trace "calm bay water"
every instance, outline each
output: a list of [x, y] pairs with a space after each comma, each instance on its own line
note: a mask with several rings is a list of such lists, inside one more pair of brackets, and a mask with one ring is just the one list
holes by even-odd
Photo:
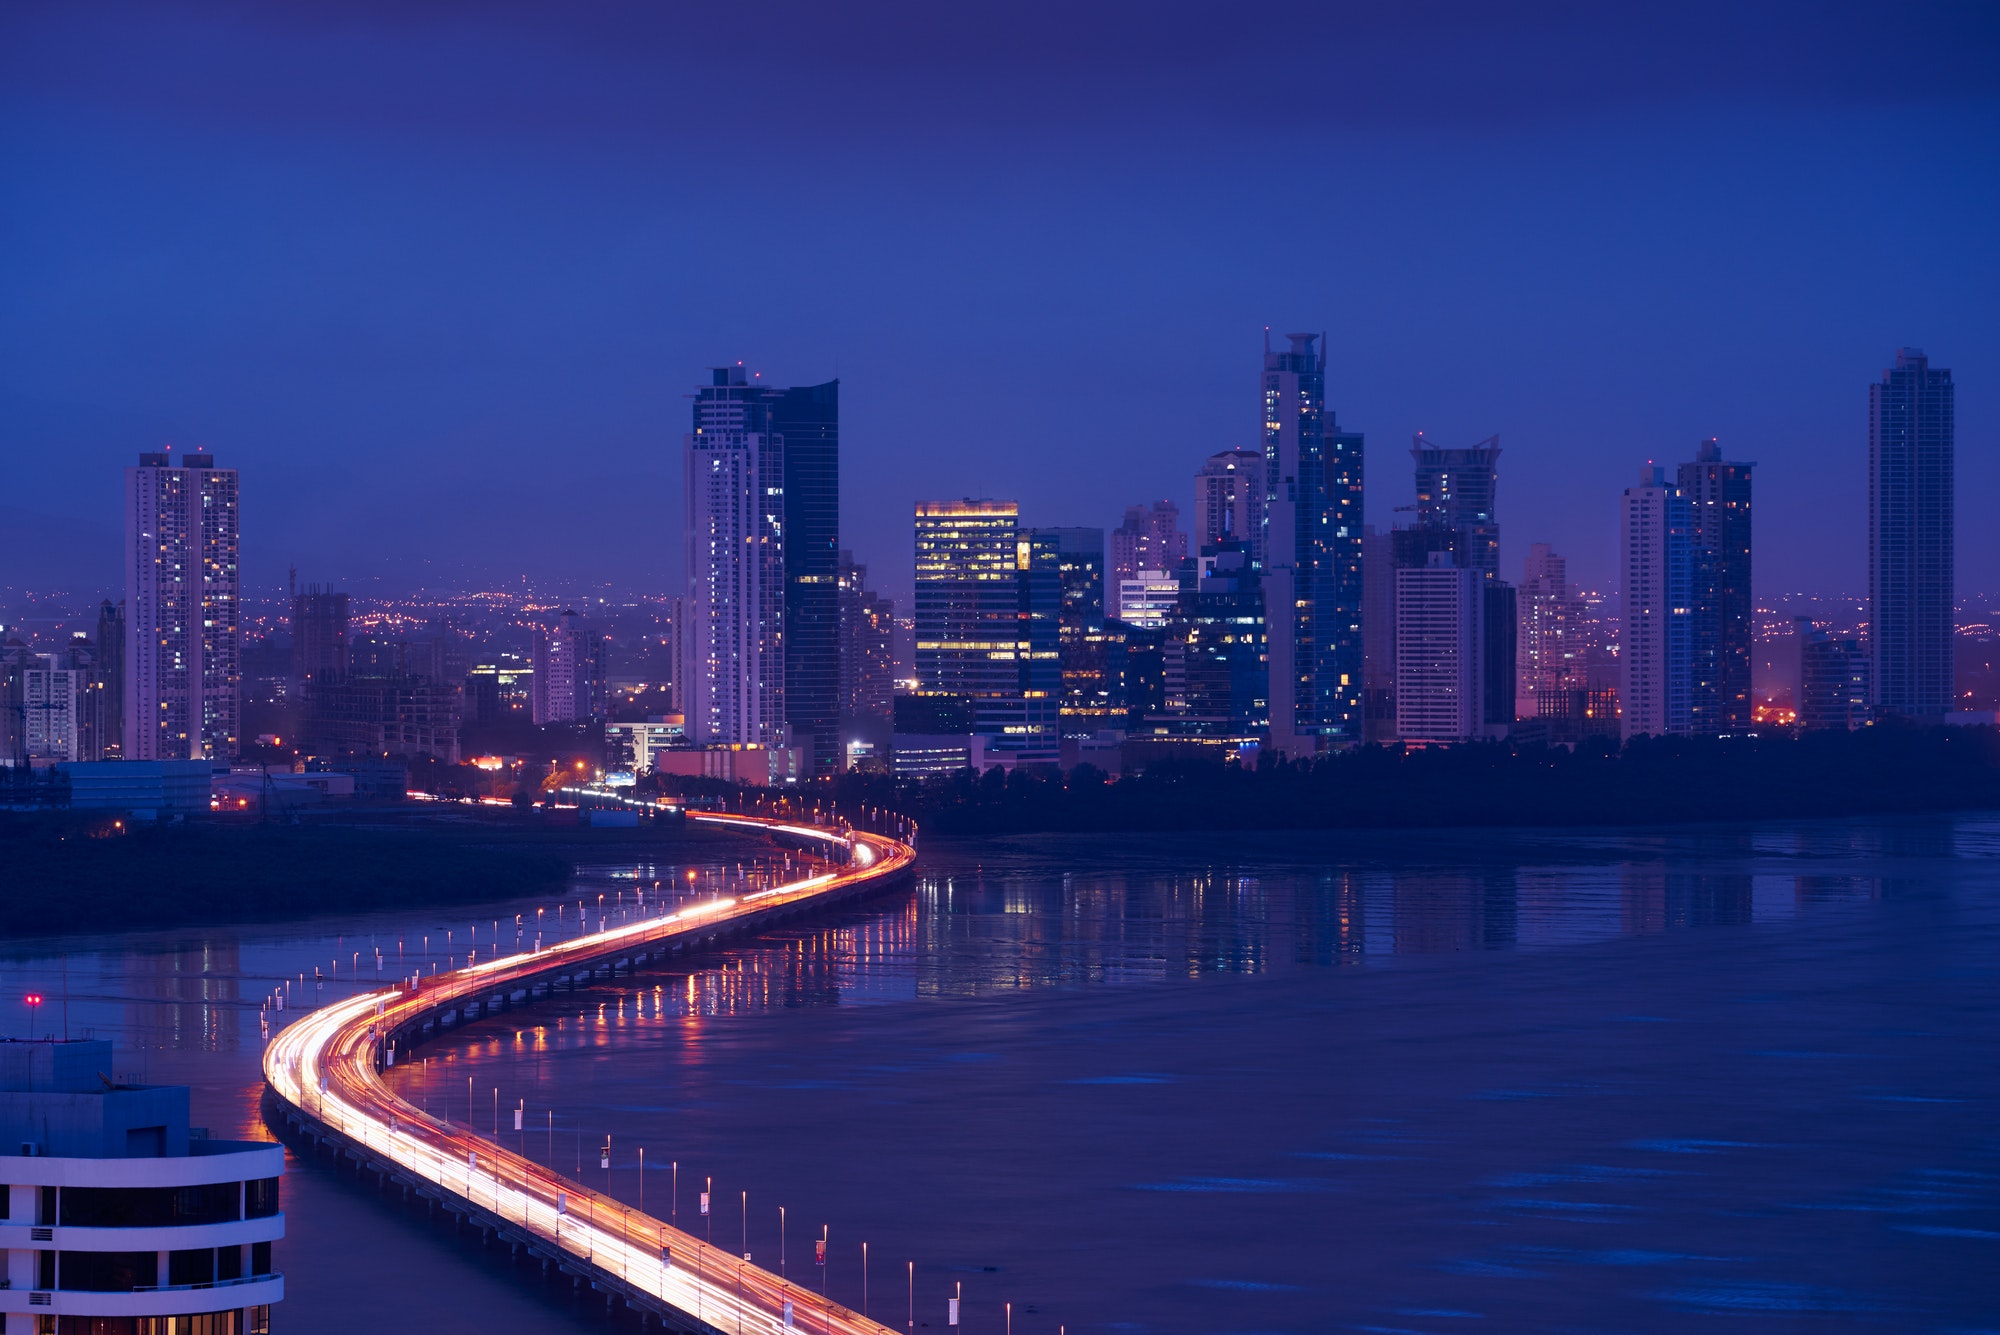
[[[864, 1241], [871, 1313], [902, 1326], [915, 1262], [915, 1322], [944, 1330], [944, 1297], [962, 1287], [968, 1329], [1038, 1331], [1600, 1330], [1983, 1329], [2000, 1302], [2000, 1067], [1994, 1060], [2000, 962], [2000, 820], [1963, 817], [1676, 830], [1008, 839], [928, 847], [919, 887], [838, 919], [501, 1016], [450, 1035], [397, 1075], [412, 1098], [490, 1131], [494, 1107], [528, 1106], [524, 1149], [766, 1264], [818, 1280], [811, 1243], [827, 1229], [830, 1290], [860, 1307]], [[255, 1134], [260, 1001], [339, 960], [341, 993], [389, 942], [443, 959], [533, 905], [66, 941], [71, 1027], [117, 1038], [123, 1067], [196, 1086], [197, 1116], [221, 1134]], [[282, 1330], [346, 1330], [361, 1313], [392, 1329], [564, 1330], [602, 1324], [317, 1167], [300, 1165], [288, 1185]], [[0, 962], [8, 992], [63, 987], [51, 943], [14, 942]], [[577, 892], [592, 909], [674, 870], [605, 865], [580, 876]], [[712, 1179], [714, 1212], [702, 1221], [696, 1194]]]

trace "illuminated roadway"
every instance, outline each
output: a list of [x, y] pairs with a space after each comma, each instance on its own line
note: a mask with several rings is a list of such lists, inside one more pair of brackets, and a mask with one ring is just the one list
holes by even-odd
[[549, 946], [359, 995], [308, 1013], [271, 1039], [263, 1067], [269, 1089], [294, 1121], [387, 1175], [415, 1181], [424, 1194], [451, 1198], [483, 1227], [518, 1236], [607, 1292], [674, 1325], [725, 1332], [821, 1331], [831, 1335], [882, 1335], [891, 1329], [566, 1177], [470, 1131], [430, 1115], [393, 1093], [379, 1074], [384, 1064], [403, 1059], [429, 1022], [438, 1033], [476, 1008], [481, 1014], [610, 962], [660, 958], [672, 951], [865, 893], [906, 871], [915, 856], [911, 845], [879, 835], [722, 813], [688, 812], [688, 820], [847, 846], [849, 860], [795, 882], [750, 894], [700, 903]]

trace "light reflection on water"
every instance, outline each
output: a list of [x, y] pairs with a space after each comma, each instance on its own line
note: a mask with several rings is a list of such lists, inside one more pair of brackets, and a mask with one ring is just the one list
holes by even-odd
[[[1489, 952], [1538, 953], [1648, 933], [1725, 932], [1887, 900], [1932, 896], [1947, 878], [1985, 872], [2000, 858], [2000, 822], [1983, 816], [1850, 823], [1822, 822], [1661, 831], [1405, 832], [1392, 835], [1263, 835], [1008, 839], [928, 846], [916, 886], [846, 913], [714, 953], [686, 967], [643, 973], [512, 1013], [428, 1048], [430, 1059], [395, 1073], [414, 1098], [483, 1130], [495, 1115], [491, 1094], [466, 1101], [465, 1073], [490, 1070], [511, 1089], [546, 1091], [565, 1054], [650, 1047], [662, 1033], [680, 1032], [692, 1052], [729, 1034], [727, 1020], [842, 1007], [949, 1005], [1031, 992], [1166, 984], [1216, 975], [1281, 975], [1390, 966], [1412, 957]], [[375, 915], [345, 923], [248, 924], [0, 946], [0, 998], [36, 988], [50, 997], [38, 1028], [57, 1029], [59, 998], [67, 997], [69, 1031], [116, 1038], [122, 1071], [197, 1085], [198, 1118], [241, 1135], [260, 1134], [255, 1101], [262, 1007], [291, 983], [291, 1008], [376, 985], [375, 951], [383, 950], [382, 979], [460, 961], [467, 945], [512, 944], [511, 918], [519, 912], [530, 944], [538, 906], [546, 939], [576, 931], [575, 903], [613, 907], [637, 893], [700, 899], [726, 885], [735, 864], [702, 866], [691, 889], [683, 867], [630, 863], [584, 868], [562, 906], [529, 902]], [[286, 1329], [317, 1330], [313, 1296], [340, 1294], [345, 1272], [390, 1264], [366, 1229], [326, 1260], [299, 1249], [282, 1261], [292, 1283]], [[524, 1147], [567, 1171], [583, 1157], [581, 1118], [541, 1107], [544, 1142]], [[636, 1118], [681, 1095], [654, 1091], [641, 1078], [625, 1115]], [[722, 1046], [697, 1069], [710, 1083], [742, 1080]], [[833, 1085], [804, 1074], [772, 1086], [795, 1098]], [[495, 1278], [488, 1321], [507, 1329], [506, 1282]], [[1116, 1070], [1073, 1082], [1091, 1088], [1155, 1078]], [[885, 1064], [866, 1075], [891, 1090], [917, 1078]], [[301, 1183], [289, 1209], [311, 1208], [314, 1188]]]
[[[1820, 906], [1919, 891], [1938, 860], [2000, 858], [2000, 822], [1971, 816], [1862, 823], [1818, 822], [1673, 831], [1441, 832], [1327, 836], [1284, 834], [1091, 839], [1046, 837], [932, 845], [914, 891], [708, 958], [676, 988], [675, 1013], [728, 1015], [769, 1008], [979, 996], [1027, 988], [1091, 986], [1356, 964], [1402, 955], [1561, 947], [1624, 935], [1774, 921]], [[652, 901], [702, 899], [730, 884], [740, 864], [703, 864], [691, 890], [682, 867], [644, 862], [582, 868], [563, 904], [535, 901], [370, 916], [350, 923], [250, 924], [65, 939], [68, 979], [52, 943], [16, 942], [0, 948], [7, 986], [52, 997], [39, 1019], [43, 1032], [60, 1028], [58, 997], [68, 994], [70, 1032], [115, 1036], [123, 1053], [255, 1051], [260, 1010], [279, 992], [290, 1010], [463, 961], [466, 950], [557, 940], [576, 933], [579, 900], [596, 922], [598, 897], [614, 908], [642, 889]], [[26, 1015], [0, 1028], [24, 1032]]]

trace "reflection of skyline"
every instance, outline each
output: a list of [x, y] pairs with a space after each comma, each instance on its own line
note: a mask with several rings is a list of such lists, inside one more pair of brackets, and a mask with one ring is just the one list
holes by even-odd
[[240, 1043], [241, 960], [239, 942], [233, 937], [221, 937], [166, 949], [142, 952], [130, 957], [124, 976], [130, 998], [123, 1007], [127, 1046], [159, 1051], [180, 1050], [234, 1052]]
[[[780, 1009], [1310, 969], [1375, 958], [1571, 945], [1620, 935], [1727, 926], [1792, 916], [1816, 905], [1913, 893], [1935, 880], [1940, 862], [2000, 854], [2000, 827], [1975, 819], [1808, 823], [1497, 841], [1483, 863], [1474, 844], [1445, 842], [1448, 860], [1401, 865], [1378, 850], [1345, 866], [1243, 856], [1168, 866], [1080, 870], [1092, 855], [1082, 840], [1071, 870], [992, 847], [929, 857], [914, 891], [703, 957], [697, 967], [645, 976], [626, 1018], [731, 1016]], [[468, 918], [484, 954], [492, 937], [490, 910], [475, 906], [363, 918], [335, 930], [216, 928], [206, 934], [150, 935], [124, 951], [101, 947], [70, 955], [70, 1029], [118, 1034], [134, 1050], [230, 1051], [256, 1049], [257, 1011], [273, 988], [339, 960], [323, 1001], [369, 985], [373, 946], [383, 947], [390, 976], [406, 939], [407, 968], [462, 951]], [[555, 936], [576, 931], [574, 903], [615, 910], [643, 888], [647, 905], [711, 894], [710, 871], [732, 879], [736, 864], [700, 863], [695, 886], [686, 887], [686, 864], [596, 865], [578, 873], [560, 919], [553, 898], [545, 927]], [[61, 996], [60, 958], [36, 955], [8, 969], [10, 985]], [[43, 1030], [61, 1027], [53, 1004], [37, 1020]]]

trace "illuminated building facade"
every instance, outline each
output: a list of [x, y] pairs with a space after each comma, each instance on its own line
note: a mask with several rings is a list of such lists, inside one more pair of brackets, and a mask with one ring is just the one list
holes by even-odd
[[785, 687], [785, 506], [782, 443], [772, 423], [771, 397], [762, 385], [750, 385], [741, 366], [718, 368], [695, 396], [692, 430], [684, 442], [684, 492], [686, 511], [687, 626], [681, 637], [683, 701], [689, 740], [699, 746], [722, 744], [782, 745], [786, 740]]
[[1262, 428], [1266, 497], [1262, 550], [1270, 675], [1270, 747], [1286, 755], [1358, 743], [1362, 733], [1362, 435], [1341, 432], [1325, 404], [1325, 353], [1316, 334], [1292, 334], [1286, 351], [1272, 351], [1267, 337], [1261, 381]]
[[542, 628], [535, 641], [532, 656], [531, 717], [536, 726], [577, 723], [593, 717], [598, 678], [593, 638], [574, 609], [564, 609], [553, 626]]
[[1584, 634], [1567, 579], [1565, 559], [1545, 543], [1532, 544], [1524, 562], [1523, 578], [1518, 590], [1518, 652], [1515, 714], [1522, 718], [1542, 718], [1541, 699], [1586, 687]]
[[866, 588], [867, 567], [854, 562], [850, 553], [841, 552], [839, 566], [839, 603], [841, 639], [839, 661], [839, 711], [846, 719], [886, 722], [891, 719], [894, 688], [894, 610], [892, 600]]
[[1055, 762], [1060, 756], [1059, 694], [1061, 685], [1059, 634], [1061, 607], [1060, 554], [1057, 540], [1019, 529], [1017, 504], [1008, 500], [920, 501], [915, 508], [916, 671], [920, 692], [965, 695], [973, 704], [976, 731], [988, 739], [988, 757], [1003, 763]]
[[211, 455], [187, 454], [177, 466], [166, 453], [143, 453], [137, 466], [125, 469], [125, 642], [124, 757], [131, 760], [234, 759], [240, 747], [239, 503], [237, 470], [217, 468]]
[[1059, 527], [1033, 530], [1032, 537], [1038, 544], [1053, 544], [1056, 555], [1060, 601], [1058, 623], [1059, 715], [1064, 736], [1088, 736], [1100, 729], [1115, 725], [1113, 712], [1120, 712], [1106, 650], [1106, 539], [1101, 527]]

